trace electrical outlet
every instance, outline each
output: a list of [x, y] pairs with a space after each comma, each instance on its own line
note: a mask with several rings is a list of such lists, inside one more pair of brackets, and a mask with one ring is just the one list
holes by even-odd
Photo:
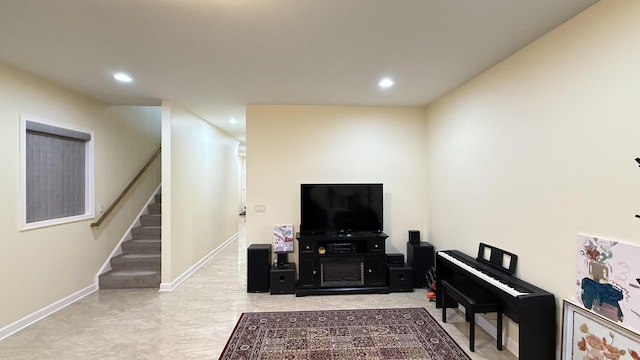
[[104, 213], [105, 209], [104, 211], [104, 205], [99, 205], [99, 213], [102, 213], [100, 214]]
[[255, 212], [266, 212], [266, 205], [262, 204], [258, 205], [255, 205]]

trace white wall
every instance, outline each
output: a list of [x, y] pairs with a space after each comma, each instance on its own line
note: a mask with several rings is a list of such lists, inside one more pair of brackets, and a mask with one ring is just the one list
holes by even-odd
[[95, 131], [95, 213], [99, 215], [98, 208], [101, 203], [107, 208], [160, 145], [160, 114], [158, 108], [113, 107], [101, 103], [0, 63], [0, 147], [3, 155], [0, 159], [2, 174], [0, 178], [0, 234], [0, 329], [25, 317], [65, 297], [91, 286], [98, 271], [126, 230], [160, 181], [159, 164], [141, 179], [141, 183], [97, 230], [88, 226], [94, 219], [19, 232], [19, 216], [21, 209], [19, 167], [19, 115], [23, 113]]
[[[387, 242], [387, 252], [405, 252], [409, 229], [426, 230], [426, 173], [423, 159], [426, 155], [424, 109], [402, 107], [295, 106], [270, 106], [256, 105], [247, 107], [247, 244], [272, 242], [273, 224], [284, 223], [294, 224], [294, 230], [299, 232], [300, 214], [300, 183], [345, 183], [354, 182], [383, 183], [385, 196], [384, 230], [390, 236]], [[266, 213], [256, 213], [254, 207], [259, 204], [266, 205]], [[290, 260], [296, 260], [298, 255], [290, 255]]]
[[[431, 106], [428, 111], [429, 240], [440, 250], [458, 249], [475, 256], [479, 242], [486, 242], [519, 254], [518, 276], [555, 294], [559, 306], [562, 299], [575, 297], [577, 234], [583, 233], [640, 245], [640, 219], [633, 217], [640, 212], [640, 170], [633, 158], [640, 157], [640, 52], [639, 1], [602, 1]], [[510, 337], [516, 335], [512, 325]]]
[[238, 151], [239, 141], [175, 103], [166, 101], [163, 104], [163, 210], [162, 283], [170, 283], [185, 273], [188, 269], [235, 235], [238, 231], [239, 185], [239, 162]]

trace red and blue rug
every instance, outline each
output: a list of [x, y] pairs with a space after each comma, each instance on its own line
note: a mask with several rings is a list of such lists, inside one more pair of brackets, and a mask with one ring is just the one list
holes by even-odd
[[405, 360], [410, 359], [431, 360], [469, 360], [471, 359], [424, 308], [399, 308], [395, 309], [373, 309], [243, 313], [230, 337], [219, 359], [224, 360], [319, 360], [340, 359], [345, 360], [356, 359], [360, 360], [383, 359]]

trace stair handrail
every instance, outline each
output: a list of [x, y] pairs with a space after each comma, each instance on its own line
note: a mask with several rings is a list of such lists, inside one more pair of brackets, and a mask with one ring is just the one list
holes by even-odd
[[152, 156], [143, 167], [125, 188], [115, 200], [111, 205], [102, 215], [96, 222], [89, 224], [93, 228], [97, 228], [101, 224], [117, 205], [119, 202], [133, 186], [135, 183], [143, 174], [147, 169], [160, 154], [161, 152], [161, 146]]

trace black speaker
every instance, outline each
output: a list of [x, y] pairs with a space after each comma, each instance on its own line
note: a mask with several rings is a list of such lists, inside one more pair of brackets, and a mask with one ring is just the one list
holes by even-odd
[[269, 292], [269, 274], [271, 266], [271, 244], [251, 244], [247, 250], [247, 292]]
[[419, 243], [420, 241], [420, 231], [416, 230], [409, 230], [408, 233], [408, 241], [411, 243]]
[[413, 275], [412, 268], [403, 263], [404, 264], [388, 264], [388, 278], [389, 290], [392, 292], [413, 292], [414, 290], [412, 276]]
[[414, 288], [424, 288], [427, 283], [426, 278], [427, 273], [434, 265], [434, 248], [429, 242], [421, 242], [415, 243], [407, 242], [407, 263], [413, 270], [413, 282]]
[[389, 264], [404, 264], [404, 254], [400, 253], [388, 253], [390, 254], [386, 254], [386, 263]]
[[290, 262], [284, 265], [277, 265], [272, 267], [270, 273], [270, 291], [271, 295], [278, 294], [295, 294], [296, 267], [295, 262]]

